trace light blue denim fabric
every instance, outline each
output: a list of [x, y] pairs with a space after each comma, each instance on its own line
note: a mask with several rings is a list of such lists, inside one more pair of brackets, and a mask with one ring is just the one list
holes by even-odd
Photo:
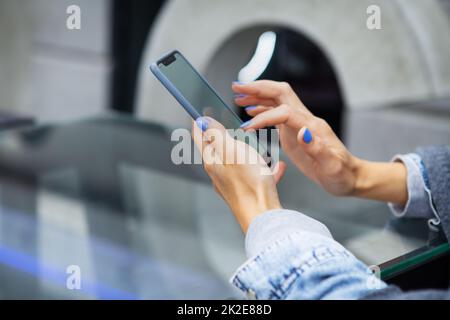
[[404, 207], [390, 203], [389, 206], [394, 215], [399, 218], [403, 217], [412, 218], [425, 218], [427, 219], [438, 218], [435, 212], [431, 201], [429, 188], [428, 175], [421, 159], [419, 155], [413, 153], [405, 155], [398, 155], [394, 157], [392, 161], [401, 162], [405, 165], [407, 172], [408, 201]]
[[[230, 281], [234, 285], [247, 294], [248, 298], [267, 299], [357, 299], [368, 295], [375, 290], [384, 289], [387, 285], [373, 274], [371, 269], [362, 263], [347, 250], [333, 239], [329, 231], [323, 224], [296, 211], [284, 210], [275, 210], [264, 213], [253, 220], [249, 227], [246, 237], [246, 250], [249, 260], [235, 272]], [[395, 157], [393, 161], [404, 161], [408, 171], [408, 187], [409, 199], [405, 208], [390, 206], [394, 214], [403, 217], [418, 217], [420, 211], [423, 218], [429, 218], [433, 216], [427, 192], [425, 192], [426, 172], [414, 164], [421, 159], [415, 154]]]
[[[320, 223], [297, 212], [286, 210], [279, 210], [266, 213], [257, 217], [251, 224], [246, 237], [246, 243], [247, 255], [251, 258], [244, 265], [239, 268], [231, 279], [232, 284], [247, 294], [248, 298], [265, 299], [356, 299], [368, 294], [371, 290], [385, 288], [386, 284], [373, 275], [370, 269], [358, 260], [347, 250], [333, 239], [326, 228]], [[278, 232], [270, 227], [271, 223], [278, 226]], [[308, 221], [296, 230], [296, 226]], [[305, 231], [309, 229], [315, 231]]]

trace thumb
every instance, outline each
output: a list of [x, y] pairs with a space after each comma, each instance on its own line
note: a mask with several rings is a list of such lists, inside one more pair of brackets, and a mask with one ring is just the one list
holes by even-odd
[[208, 132], [210, 132], [213, 130], [223, 133], [227, 132], [226, 131], [226, 129], [221, 123], [214, 119], [210, 117], [204, 116], [205, 117], [198, 118], [197, 121], [201, 120], [201, 121], [203, 124], [203, 129], [206, 135], [208, 136]]
[[283, 161], [278, 161], [280, 162], [276, 163], [272, 171], [273, 173], [276, 184], [278, 184], [281, 180], [283, 177], [285, 173], [287, 168], [287, 164]]
[[202, 117], [196, 120], [197, 123], [201, 122], [203, 133], [204, 140], [208, 142], [209, 147], [213, 149], [215, 154], [222, 160], [226, 149], [227, 139], [228, 134], [225, 127], [221, 123], [210, 117]]
[[313, 133], [308, 127], [303, 127], [299, 132], [297, 136], [297, 141], [306, 154], [308, 155], [314, 160], [319, 162], [327, 160], [329, 154], [322, 139], [318, 136], [313, 134]]

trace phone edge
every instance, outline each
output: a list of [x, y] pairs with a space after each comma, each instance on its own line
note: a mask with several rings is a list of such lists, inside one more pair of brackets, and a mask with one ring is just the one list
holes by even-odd
[[181, 93], [163, 73], [159, 69], [158, 64], [161, 59], [157, 62], [151, 63], [150, 68], [151, 71], [154, 75], [160, 82], [171, 94], [175, 99], [188, 113], [194, 120], [198, 119], [201, 116], [197, 111]]

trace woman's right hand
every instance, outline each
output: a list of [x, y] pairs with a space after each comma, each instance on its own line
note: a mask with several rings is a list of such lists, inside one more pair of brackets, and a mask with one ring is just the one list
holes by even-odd
[[313, 115], [306, 107], [287, 83], [263, 80], [247, 84], [233, 83], [232, 89], [238, 95], [235, 101], [238, 105], [245, 107], [248, 114], [255, 118], [243, 125], [244, 130], [259, 129], [275, 125], [279, 130], [281, 146], [287, 155], [300, 171], [331, 194], [339, 196], [356, 196], [400, 204], [405, 204], [407, 199], [406, 178], [406, 171], [404, 165], [400, 163], [375, 163], [362, 160], [352, 155], [336, 135], [326, 121]]
[[326, 121], [315, 116], [308, 110], [288, 84], [266, 80], [262, 80], [247, 84], [234, 83], [232, 89], [238, 96], [236, 103], [241, 106], [255, 105], [255, 107], [246, 108], [247, 113], [255, 117], [245, 125], [244, 130], [264, 128], [270, 126], [276, 126], [279, 130], [281, 147], [293, 163], [308, 177], [332, 194], [342, 196], [352, 194], [355, 187], [356, 179], [357, 159], [353, 157], [336, 135]]

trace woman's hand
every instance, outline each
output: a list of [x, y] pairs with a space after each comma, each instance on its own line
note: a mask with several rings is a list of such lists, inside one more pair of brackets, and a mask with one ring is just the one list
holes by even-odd
[[288, 84], [264, 80], [254, 82], [246, 85], [236, 84], [232, 85], [233, 91], [244, 96], [236, 99], [237, 104], [245, 107], [254, 103], [255, 107], [246, 108], [247, 113], [255, 117], [243, 128], [247, 130], [264, 128], [270, 126], [275, 126], [279, 129], [281, 146], [291, 161], [309, 178], [320, 185], [331, 194], [343, 196], [353, 194], [356, 182], [356, 159], [351, 155], [332, 130], [330, 126], [322, 119], [316, 117], [307, 109]]
[[[243, 231], [246, 232], [251, 221], [258, 215], [266, 211], [281, 208], [276, 188], [276, 184], [283, 174], [285, 169], [285, 164], [280, 164], [274, 176], [261, 156], [251, 147], [243, 142], [235, 140], [228, 134], [223, 126], [212, 118], [202, 117], [192, 124], [192, 135], [195, 143], [202, 155], [204, 167], [211, 179], [216, 190], [226, 202], [233, 212]], [[247, 161], [237, 161], [238, 156]]]
[[402, 204], [406, 203], [407, 198], [406, 179], [406, 172], [404, 166], [399, 163], [373, 163], [361, 160], [353, 156], [335, 134], [326, 121], [315, 116], [308, 110], [288, 84], [265, 80], [245, 84], [233, 83], [232, 89], [238, 95], [235, 101], [239, 106], [252, 106], [246, 108], [247, 113], [255, 118], [243, 125], [244, 130], [264, 128], [270, 126], [275, 126], [279, 129], [281, 146], [289, 158], [305, 175], [318, 184], [331, 194], [339, 196], [357, 196]]

